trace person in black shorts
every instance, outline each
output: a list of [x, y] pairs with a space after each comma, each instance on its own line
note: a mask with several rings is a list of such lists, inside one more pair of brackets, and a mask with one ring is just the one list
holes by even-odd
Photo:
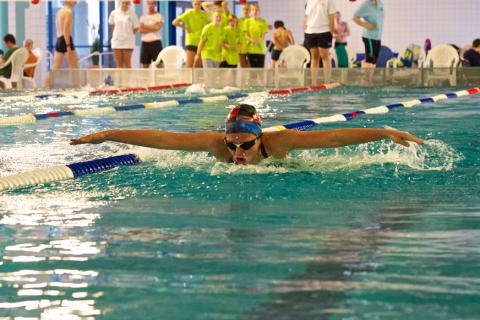
[[376, 65], [377, 60], [380, 52], [381, 46], [381, 42], [380, 40], [370, 39], [363, 37], [362, 37], [365, 47], [366, 63], [374, 65]]
[[291, 31], [285, 28], [283, 21], [277, 19], [274, 24], [275, 31], [272, 38], [273, 45], [273, 49], [271, 52], [272, 68], [276, 68], [276, 64], [280, 57], [282, 51], [290, 45], [295, 44]]
[[69, 47], [72, 52], [73, 50], [74, 52], [75, 48], [72, 37], [70, 35], [70, 40], [68, 46], [67, 44], [64, 36], [61, 36], [57, 38], [55, 47], [55, 51], [65, 54], [67, 51], [67, 46]]
[[140, 21], [140, 26], [139, 31], [142, 35], [142, 40], [140, 57], [140, 61], [144, 68], [148, 68], [152, 61], [156, 61], [157, 58], [162, 49], [162, 43], [161, 38], [160, 31], [163, 25], [163, 18], [161, 14], [156, 11], [157, 1], [147, 1], [147, 5], [148, 9], [147, 13], [141, 16]]
[[334, 18], [337, 11], [335, 8], [333, 0], [308, 0], [305, 9], [305, 40], [304, 45], [309, 49], [311, 56], [311, 66], [312, 86], [317, 84], [318, 69], [321, 59], [323, 66], [324, 80], [327, 84], [330, 80], [331, 61], [330, 63], [329, 49], [332, 47], [332, 42], [334, 30]]

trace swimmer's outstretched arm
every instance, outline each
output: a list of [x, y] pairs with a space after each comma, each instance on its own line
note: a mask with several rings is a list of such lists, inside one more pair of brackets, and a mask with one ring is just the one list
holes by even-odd
[[406, 132], [389, 129], [352, 128], [348, 128], [346, 129], [340, 129], [320, 131], [297, 131], [291, 130], [285, 131], [285, 137], [281, 139], [285, 146], [290, 149], [331, 148], [360, 144], [379, 140], [390, 139], [396, 143], [408, 147], [410, 141], [419, 144], [423, 144], [422, 140]]
[[87, 135], [77, 139], [72, 139], [70, 145], [87, 144], [98, 144], [107, 141], [111, 141], [125, 143], [140, 146], [160, 149], [198, 151], [212, 151], [212, 149], [218, 147], [219, 142], [223, 141], [223, 135], [217, 132], [211, 131], [204, 131], [196, 133], [171, 132], [156, 130], [107, 130]]

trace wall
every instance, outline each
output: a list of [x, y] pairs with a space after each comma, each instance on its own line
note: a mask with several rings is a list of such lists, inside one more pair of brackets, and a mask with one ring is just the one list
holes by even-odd
[[[382, 42], [395, 51], [403, 50], [409, 43], [416, 43], [422, 45], [426, 38], [430, 38], [433, 45], [444, 43], [453, 43], [461, 46], [471, 43], [473, 39], [480, 38], [480, 0], [383, 0], [385, 11], [385, 24]], [[303, 21], [305, 0], [260, 0], [261, 14], [271, 25], [276, 20], [283, 20], [288, 28], [292, 30], [297, 43], [303, 43]], [[349, 40], [349, 45], [358, 52], [363, 52], [364, 48], [361, 39], [361, 28], [353, 23], [352, 19], [355, 9], [364, 1], [334, 0], [338, 10], [342, 13], [343, 19], [348, 22], [351, 30], [351, 36]], [[267, 38], [272, 38], [270, 33]]]

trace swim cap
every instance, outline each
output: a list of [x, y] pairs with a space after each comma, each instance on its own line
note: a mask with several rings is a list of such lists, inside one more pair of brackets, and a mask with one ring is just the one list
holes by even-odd
[[240, 104], [233, 108], [228, 115], [226, 121], [226, 133], [250, 133], [256, 135], [258, 138], [262, 133], [261, 124], [261, 120], [260, 116], [254, 107], [250, 105], [246, 104]]

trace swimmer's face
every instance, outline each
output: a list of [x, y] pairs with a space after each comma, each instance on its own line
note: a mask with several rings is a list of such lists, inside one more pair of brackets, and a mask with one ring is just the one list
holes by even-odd
[[[226, 134], [225, 141], [226, 146], [232, 157], [233, 163], [243, 165], [255, 163], [259, 149], [260, 141], [254, 134], [248, 133], [229, 133], [231, 134]], [[245, 144], [243, 147], [240, 145]]]
[[192, 1], [192, 5], [193, 9], [198, 10], [201, 8], [201, 1]]

